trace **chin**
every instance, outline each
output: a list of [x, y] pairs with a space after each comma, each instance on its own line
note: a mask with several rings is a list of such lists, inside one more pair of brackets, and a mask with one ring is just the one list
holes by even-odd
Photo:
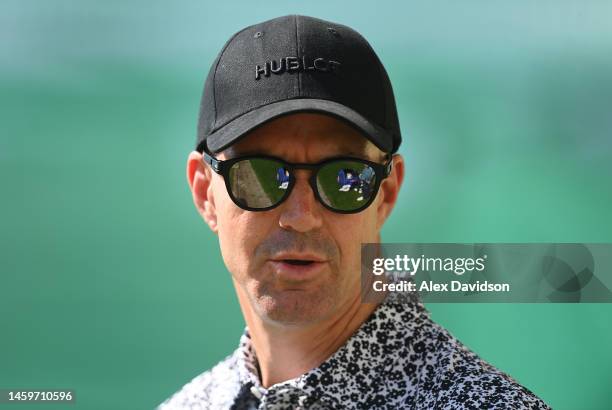
[[311, 292], [300, 290], [286, 290], [288, 291], [276, 292], [273, 294], [265, 294], [255, 298], [255, 307], [257, 312], [264, 320], [286, 326], [295, 325], [304, 325], [317, 323], [330, 317], [335, 310], [338, 299], [338, 295], [331, 294], [330, 292]]

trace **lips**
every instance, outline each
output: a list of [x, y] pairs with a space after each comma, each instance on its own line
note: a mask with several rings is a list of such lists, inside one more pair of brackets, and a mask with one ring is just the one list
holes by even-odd
[[312, 253], [282, 253], [274, 255], [271, 259], [273, 261], [277, 261], [289, 263], [298, 265], [302, 265], [310, 263], [315, 263], [326, 262], [327, 260], [326, 258], [316, 254]]
[[291, 265], [302, 266], [308, 265], [317, 262], [314, 262], [310, 260], [290, 259], [283, 259], [285, 260], [281, 260], [281, 262], [287, 263]]
[[301, 281], [311, 279], [315, 277], [323, 271], [327, 265], [327, 260], [319, 255], [311, 254], [280, 254], [274, 256], [269, 262], [276, 274], [280, 277], [288, 280]]

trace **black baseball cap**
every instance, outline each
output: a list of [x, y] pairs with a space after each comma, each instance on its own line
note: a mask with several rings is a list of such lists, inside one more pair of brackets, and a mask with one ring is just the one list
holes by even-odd
[[334, 116], [357, 128], [382, 151], [388, 153], [396, 152], [401, 142], [401, 137], [396, 106], [391, 84], [385, 69], [369, 43], [357, 32], [348, 26], [304, 15], [287, 15], [249, 26], [234, 34], [226, 43], [214, 61], [206, 79], [200, 107], [196, 146], [197, 151], [219, 152], [234, 143], [247, 133], [266, 122], [286, 114], [300, 112], [317, 112]]

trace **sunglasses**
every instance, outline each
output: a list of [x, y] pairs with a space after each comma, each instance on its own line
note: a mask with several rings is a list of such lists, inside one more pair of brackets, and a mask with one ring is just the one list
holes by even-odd
[[388, 154], [385, 165], [354, 157], [334, 157], [315, 164], [301, 163], [290, 163], [275, 157], [263, 155], [248, 156], [226, 160], [218, 160], [204, 150], [203, 155], [204, 161], [209, 164], [216, 173], [223, 176], [228, 193], [233, 202], [242, 209], [252, 211], [266, 211], [278, 206], [288, 198], [296, 182], [295, 169], [306, 169], [312, 171], [309, 183], [317, 199], [325, 208], [338, 213], [357, 213], [368, 207], [375, 198], [381, 183], [391, 172], [393, 159]]

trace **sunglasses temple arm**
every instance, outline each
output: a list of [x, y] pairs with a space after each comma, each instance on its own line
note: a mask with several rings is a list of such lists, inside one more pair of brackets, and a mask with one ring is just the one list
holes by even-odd
[[220, 174], [221, 172], [221, 166], [223, 161], [218, 160], [213, 157], [210, 155], [205, 151], [204, 150], [203, 154], [205, 162], [209, 164], [215, 172]]
[[393, 155], [391, 155], [387, 154], [388, 161], [384, 166], [384, 171], [385, 177], [388, 177], [390, 174], [392, 170], [393, 164]]

